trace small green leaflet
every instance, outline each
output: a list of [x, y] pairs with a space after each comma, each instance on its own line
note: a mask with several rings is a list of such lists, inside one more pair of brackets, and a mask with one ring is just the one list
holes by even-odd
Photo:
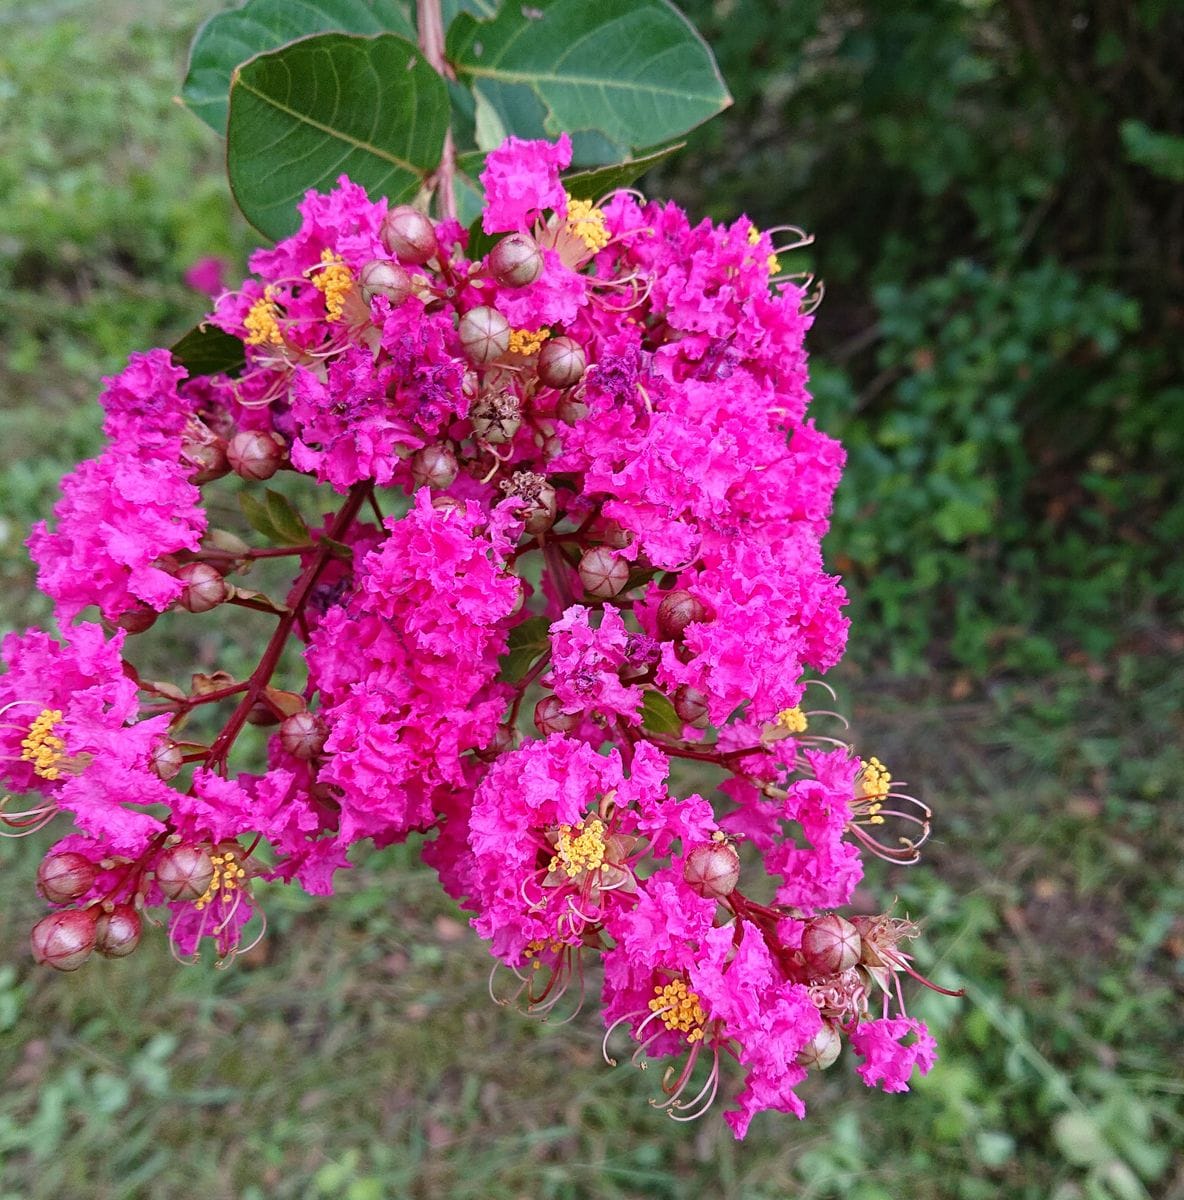
[[499, 678], [502, 682], [515, 683], [525, 677], [540, 655], [549, 650], [550, 643], [548, 635], [550, 623], [546, 617], [535, 615], [528, 618], [515, 627], [509, 634], [507, 652], [501, 656]]
[[652, 732], [680, 737], [683, 730], [683, 723], [678, 716], [670, 700], [661, 692], [649, 690], [644, 693], [642, 710], [643, 726]]
[[190, 378], [222, 373], [232, 375], [242, 370], [246, 364], [243, 343], [238, 339], [212, 326], [199, 325], [181, 337], [170, 349], [173, 358], [186, 369]]
[[246, 518], [251, 526], [270, 541], [282, 546], [298, 546], [310, 543], [310, 533], [305, 521], [287, 498], [273, 489], [266, 489], [266, 502], [261, 502], [254, 494], [244, 491], [239, 494], [239, 502]]

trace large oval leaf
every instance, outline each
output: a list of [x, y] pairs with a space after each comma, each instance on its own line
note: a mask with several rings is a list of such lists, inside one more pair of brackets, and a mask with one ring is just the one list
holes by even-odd
[[338, 32], [369, 35], [389, 32], [416, 39], [408, 0], [249, 0], [242, 7], [214, 15], [199, 30], [192, 45], [187, 75], [181, 96], [198, 117], [220, 134], [226, 133], [229, 85], [235, 68], [256, 55], [280, 47], [300, 38], [324, 32]]
[[[585, 138], [585, 150], [575, 160], [583, 166], [621, 158], [620, 149], [635, 150], [673, 139], [724, 109], [731, 101], [709, 48], [677, 9], [663, 0], [539, 0], [532, 6], [507, 3], [493, 20], [481, 21], [464, 12], [456, 17], [448, 33], [448, 57], [461, 80], [479, 89], [484, 100], [498, 112], [506, 129], [522, 136], [555, 136], [564, 131], [599, 136], [604, 156], [596, 159], [596, 139]], [[523, 115], [533, 108], [541, 115], [541, 129], [523, 129]]]
[[412, 198], [440, 161], [449, 115], [448, 95], [443, 79], [430, 67], [414, 44], [393, 34], [369, 38], [337, 34], [310, 37], [246, 62], [232, 78], [227, 138], [227, 169], [233, 195], [249, 221], [264, 234], [278, 239], [294, 231], [299, 219], [294, 205], [308, 188], [328, 189], [344, 173], [374, 196], [385, 195], [394, 203]]

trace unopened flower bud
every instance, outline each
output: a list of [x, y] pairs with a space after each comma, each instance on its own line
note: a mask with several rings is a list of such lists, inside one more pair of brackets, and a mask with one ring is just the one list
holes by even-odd
[[458, 472], [458, 462], [455, 454], [449, 446], [444, 444], [434, 444], [422, 448], [415, 453], [411, 460], [411, 474], [416, 485], [436, 489], [448, 488], [455, 480]]
[[705, 620], [708, 614], [704, 605], [688, 591], [680, 589], [666, 593], [659, 606], [657, 618], [660, 635], [667, 640], [673, 640], [680, 637], [689, 624]]
[[838, 974], [855, 966], [860, 961], [861, 941], [859, 932], [852, 923], [835, 912], [807, 920], [802, 936], [801, 950], [806, 967], [813, 979]]
[[261, 698], [250, 709], [247, 716], [248, 723], [257, 727], [269, 727], [278, 725], [283, 718], [276, 713], [272, 706]]
[[283, 720], [280, 726], [279, 735], [285, 750], [294, 757], [306, 761], [316, 757], [323, 749], [328, 735], [328, 731], [322, 719], [316, 714], [307, 711], [295, 712]]
[[243, 479], [262, 481], [273, 477], [283, 464], [286, 456], [286, 443], [277, 433], [258, 430], [244, 430], [235, 434], [228, 443], [227, 456], [231, 469]]
[[165, 740], [156, 745], [149, 753], [149, 765], [154, 774], [165, 781], [175, 778], [182, 768], [184, 761], [184, 755], [181, 747], [171, 740]]
[[550, 695], [537, 702], [533, 717], [536, 728], [545, 736], [552, 733], [567, 733], [579, 726], [581, 717], [579, 713], [564, 713], [562, 703], [556, 696]]
[[144, 632], [154, 624], [159, 615], [156, 610], [145, 604], [138, 602], [131, 609], [112, 620], [111, 624], [133, 635]]
[[460, 319], [458, 333], [465, 354], [472, 363], [485, 366], [506, 354], [510, 343], [511, 330], [508, 320], [492, 306], [479, 306], [470, 310]]
[[425, 264], [437, 254], [438, 244], [434, 227], [430, 219], [416, 208], [408, 205], [400, 205], [389, 210], [383, 219], [380, 236], [385, 248], [403, 262], [419, 265]]
[[504, 725], [498, 725], [488, 745], [476, 751], [476, 756], [482, 761], [491, 762], [502, 754], [506, 753], [515, 749], [518, 741], [516, 731]]
[[633, 543], [635, 536], [631, 531], [624, 529], [616, 520], [610, 519], [600, 523], [594, 528], [593, 535], [605, 545], [615, 549], [622, 549]]
[[581, 390], [576, 391], [566, 393], [560, 398], [556, 408], [556, 415], [560, 420], [569, 425], [575, 425], [589, 414], [589, 407], [584, 398]]
[[688, 685], [680, 685], [671, 696], [673, 706], [680, 720], [696, 728], [706, 728], [709, 722], [708, 715], [708, 698], [703, 692]]
[[110, 913], [102, 912], [97, 919], [95, 933], [95, 948], [103, 957], [120, 958], [129, 955], [137, 948], [142, 933], [142, 919], [131, 904], [116, 904]]
[[606, 546], [595, 546], [585, 551], [579, 563], [578, 570], [581, 582], [589, 595], [604, 599], [615, 597], [626, 587], [630, 572], [629, 563]]
[[464, 511], [465, 507], [464, 502], [452, 496], [446, 496], [442, 495], [433, 497], [431, 503], [434, 510], [445, 513], [456, 511]]
[[841, 1050], [841, 1038], [836, 1028], [829, 1022], [824, 1021], [820, 1030], [799, 1053], [795, 1059], [798, 1064], [809, 1069], [825, 1070], [835, 1062]]
[[512, 233], [500, 241], [489, 253], [488, 260], [491, 275], [499, 285], [509, 288], [525, 287], [537, 280], [542, 273], [544, 266], [543, 257], [538, 245], [529, 235], [522, 233]]
[[76, 970], [90, 957], [95, 945], [96, 909], [88, 908], [66, 910], [49, 914], [33, 926], [30, 937], [31, 949], [36, 962], [64, 972]]
[[583, 348], [572, 338], [564, 336], [549, 340], [540, 350], [537, 366], [538, 377], [547, 386], [561, 390], [572, 387], [582, 379], [586, 368], [586, 357]]
[[499, 485], [506, 494], [521, 501], [525, 532], [536, 536], [546, 532], [554, 524], [557, 514], [556, 494], [552, 485], [539, 473], [527, 471], [518, 471]]
[[368, 262], [361, 268], [358, 277], [359, 284], [364, 301], [368, 306], [376, 296], [383, 296], [394, 306], [398, 306], [412, 294], [413, 286], [410, 275], [398, 262], [390, 259], [376, 259]]
[[176, 577], [185, 585], [177, 602], [190, 613], [204, 613], [225, 602], [231, 596], [231, 589], [222, 575], [210, 564], [202, 562], [192, 562], [177, 569]]
[[156, 881], [165, 897], [171, 901], [195, 901], [204, 896], [213, 879], [214, 869], [208, 850], [202, 846], [182, 843], [164, 850], [157, 860], [155, 868]]
[[737, 886], [740, 870], [739, 856], [733, 846], [726, 841], [721, 840], [698, 846], [689, 855], [684, 866], [684, 879], [691, 890], [703, 898], [720, 900], [730, 895]]
[[522, 419], [521, 402], [513, 392], [504, 391], [480, 397], [471, 404], [469, 414], [475, 437], [489, 444], [505, 444], [512, 439], [520, 427]]
[[197, 437], [186, 437], [182, 443], [180, 456], [182, 461], [191, 467], [190, 481], [198, 486], [226, 475], [230, 469], [227, 453], [227, 444], [225, 440], [206, 431], [207, 436]]
[[36, 878], [37, 889], [46, 900], [54, 904], [65, 904], [80, 898], [93, 886], [99, 870], [88, 858], [76, 852], [50, 853], [39, 865]]

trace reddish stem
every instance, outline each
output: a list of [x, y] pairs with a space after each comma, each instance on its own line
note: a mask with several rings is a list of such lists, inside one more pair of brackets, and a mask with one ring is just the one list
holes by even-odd
[[[454, 79], [455, 75], [445, 58], [445, 33], [440, 0], [417, 0], [417, 8], [419, 43], [425, 57], [434, 70], [446, 79]], [[456, 220], [457, 212], [454, 182], [456, 154], [450, 126], [446, 132], [440, 165], [435, 175], [436, 192], [440, 218]]]
[[285, 644], [321, 573], [333, 555], [330, 543], [342, 541], [370, 491], [370, 483], [359, 483], [352, 488], [345, 503], [294, 586], [290, 610], [281, 617], [258, 665], [247, 682], [246, 693], [211, 747], [207, 763], [211, 769], [224, 767], [228, 753], [247, 720], [249, 714], [264, 692], [277, 665]]

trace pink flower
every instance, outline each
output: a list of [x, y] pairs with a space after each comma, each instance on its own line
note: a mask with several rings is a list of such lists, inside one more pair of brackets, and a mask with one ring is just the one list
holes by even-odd
[[565, 132], [554, 144], [543, 140], [527, 140], [511, 137], [488, 154], [480, 178], [486, 194], [486, 206], [482, 216], [485, 233], [524, 231], [548, 209], [566, 215], [566, 196], [558, 174], [571, 162], [571, 141]]
[[225, 259], [215, 256], [206, 256], [195, 261], [184, 273], [184, 283], [193, 289], [213, 297], [224, 291], [224, 276], [230, 265]]
[[[878, 1085], [886, 1092], [909, 1091], [908, 1081], [915, 1066], [923, 1076], [930, 1071], [936, 1061], [936, 1044], [923, 1022], [903, 1017], [897, 1019], [864, 1020], [851, 1032], [851, 1044], [855, 1052], [866, 1060], [857, 1070], [864, 1082], [870, 1087]], [[912, 1034], [912, 1041], [904, 1042]]]

